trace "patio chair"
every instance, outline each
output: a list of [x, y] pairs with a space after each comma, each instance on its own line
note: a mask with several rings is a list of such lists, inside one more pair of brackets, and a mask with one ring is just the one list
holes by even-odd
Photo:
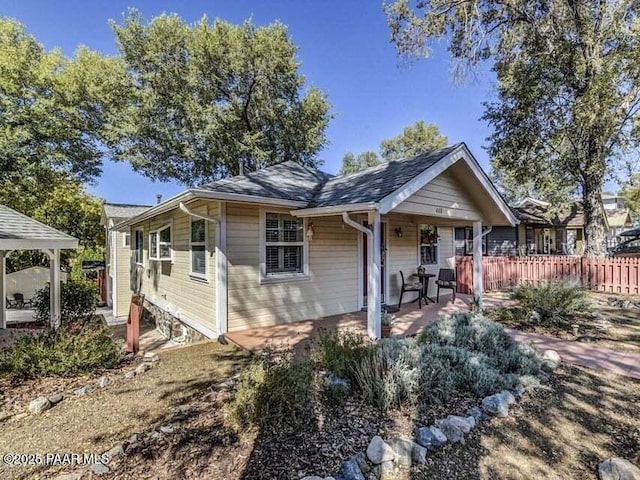
[[400, 271], [401, 281], [402, 285], [401, 286], [401, 290], [399, 299], [398, 308], [400, 308], [402, 303], [402, 299], [405, 292], [415, 292], [419, 294], [417, 299], [419, 303], [419, 307], [421, 310], [422, 292], [423, 288], [422, 284], [418, 282], [410, 283], [406, 283], [405, 280], [404, 275], [402, 271]]
[[456, 288], [457, 286], [455, 276], [455, 269], [440, 269], [438, 275], [436, 282], [437, 288], [437, 297], [436, 301], [439, 302], [439, 294], [441, 289], [452, 289], [452, 301], [455, 301]]
[[6, 302], [7, 308], [22, 309], [24, 304], [24, 296], [20, 293], [15, 293], [12, 295], [7, 295], [6, 298]]

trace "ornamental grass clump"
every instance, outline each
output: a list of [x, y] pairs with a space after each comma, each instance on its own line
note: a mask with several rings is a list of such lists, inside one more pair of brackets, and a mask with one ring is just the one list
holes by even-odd
[[320, 368], [334, 373], [339, 376], [353, 379], [354, 369], [367, 350], [367, 346], [365, 342], [365, 338], [357, 332], [350, 330], [334, 330], [322, 329], [314, 342], [312, 352], [312, 356], [315, 362]]
[[536, 326], [547, 326], [568, 328], [574, 322], [573, 317], [581, 312], [585, 311], [589, 306], [585, 290], [578, 284], [572, 282], [550, 281], [537, 286], [530, 286], [524, 285], [515, 287], [511, 292], [510, 297], [517, 301], [518, 305], [514, 310], [512, 318], [517, 318], [523, 323], [527, 323]]

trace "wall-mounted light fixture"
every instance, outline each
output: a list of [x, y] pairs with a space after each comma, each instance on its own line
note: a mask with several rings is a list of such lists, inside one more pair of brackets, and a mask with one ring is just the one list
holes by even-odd
[[401, 227], [397, 227], [396, 229], [395, 227], [395, 234], [397, 238], [401, 238], [403, 236], [403, 232]]
[[306, 233], [306, 235], [309, 241], [312, 241], [313, 236], [315, 232], [314, 231], [313, 223], [310, 223], [308, 226]]

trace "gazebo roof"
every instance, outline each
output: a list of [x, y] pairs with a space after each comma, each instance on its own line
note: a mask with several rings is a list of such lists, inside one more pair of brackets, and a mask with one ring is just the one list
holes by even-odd
[[53, 249], [75, 249], [78, 245], [78, 239], [46, 225], [20, 213], [4, 205], [0, 205], [0, 250]]

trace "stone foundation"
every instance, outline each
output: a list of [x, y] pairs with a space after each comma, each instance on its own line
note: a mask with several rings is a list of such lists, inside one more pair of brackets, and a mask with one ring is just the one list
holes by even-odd
[[148, 323], [155, 324], [156, 328], [164, 337], [177, 343], [190, 343], [207, 339], [207, 337], [191, 327], [182, 322], [170, 313], [162, 309], [145, 299], [144, 306], [143, 321]]

